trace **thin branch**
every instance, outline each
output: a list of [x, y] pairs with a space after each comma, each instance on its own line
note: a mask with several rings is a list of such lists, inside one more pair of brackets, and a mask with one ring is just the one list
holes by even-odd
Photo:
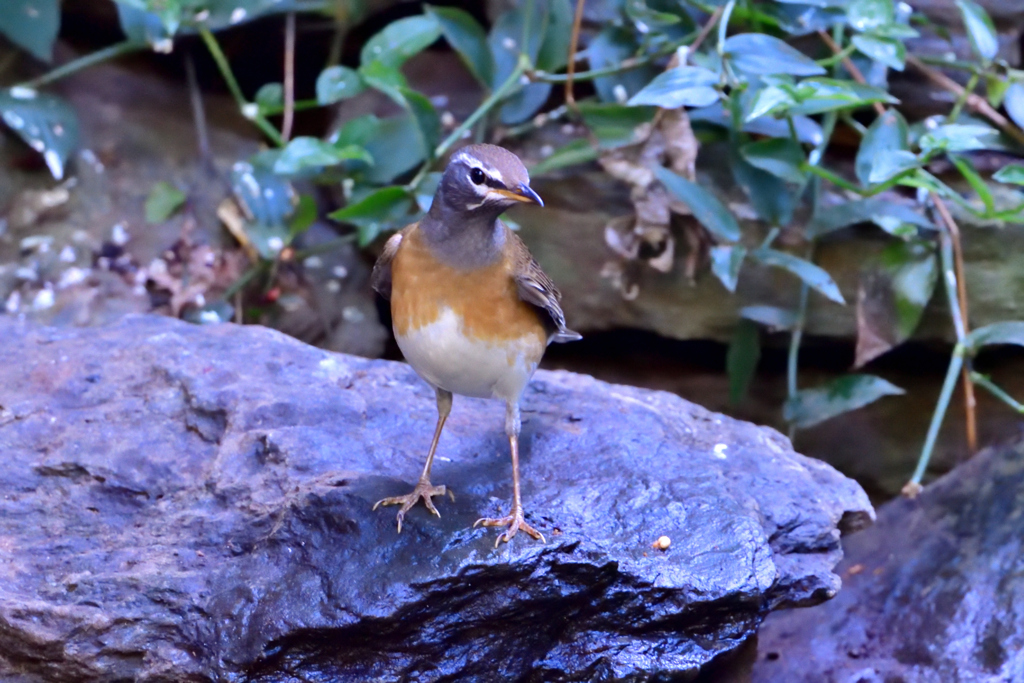
[[208, 133], [201, 91], [198, 85], [193, 58], [190, 51], [185, 53], [184, 60], [187, 80], [194, 123], [196, 128], [198, 149], [204, 165], [212, 168]]
[[993, 396], [1007, 404], [1010, 408], [1023, 415], [1024, 415], [1024, 404], [1020, 403], [994, 383], [986, 376], [978, 372], [971, 371], [970, 375], [972, 380], [982, 387], [989, 391]]
[[[1001, 130], [1020, 144], [1024, 144], [1024, 132], [996, 110], [982, 96], [972, 93], [966, 97], [966, 105], [984, 116]], [[941, 72], [928, 66], [916, 57], [908, 55], [905, 62], [919, 71], [935, 84], [960, 97], [965, 93], [965, 89], [956, 82]]]
[[290, 139], [294, 120], [294, 110], [295, 94], [294, 89], [296, 19], [294, 11], [286, 14], [284, 69], [284, 110], [282, 124], [281, 136], [285, 142]]
[[36, 78], [20, 84], [22, 87], [34, 89], [50, 83], [83, 69], [123, 55], [147, 49], [149, 45], [146, 41], [126, 40], [73, 60]]
[[700, 46], [713, 29], [715, 25], [719, 20], [724, 9], [724, 5], [716, 8], [711, 14], [708, 20], [702, 28], [700, 32], [692, 43], [688, 47], [688, 54], [693, 54]]
[[[832, 51], [837, 56], [843, 55], [841, 61], [844, 67], [850, 74], [857, 83], [866, 84], [866, 80], [862, 73], [849, 57], [832, 37], [828, 33], [823, 30], [819, 30], [818, 34], [821, 39]], [[879, 115], [885, 114], [885, 107], [879, 102], [875, 102], [873, 106]]]
[[[936, 193], [931, 194], [937, 210], [946, 226], [951, 239], [954, 258], [954, 269], [956, 280], [956, 290], [960, 321], [957, 332], [963, 335], [969, 334], [968, 300], [967, 295], [963, 252], [960, 233], [956, 223], [942, 199]], [[967, 443], [969, 453], [974, 454], [977, 450], [976, 398], [969, 368], [965, 365], [962, 369], [962, 377], [964, 389]], [[962, 336], [958, 341], [963, 342]]]
[[573, 79], [575, 72], [575, 55], [577, 50], [583, 15], [585, 0], [577, 0], [568, 53], [567, 71], [565, 85], [565, 98], [567, 105], [575, 111], [577, 109], [573, 90]]
[[259, 111], [257, 105], [247, 101], [216, 38], [206, 25], [198, 25], [199, 33], [223, 77], [243, 116], [252, 121], [278, 146], [283, 146], [285, 142], [280, 133]]

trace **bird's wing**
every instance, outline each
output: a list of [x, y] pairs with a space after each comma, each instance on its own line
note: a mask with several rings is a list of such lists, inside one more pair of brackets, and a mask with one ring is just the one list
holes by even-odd
[[391, 264], [397, 253], [404, 235], [413, 226], [409, 226], [395, 234], [387, 240], [381, 253], [373, 268], [371, 275], [371, 286], [376, 291], [386, 300], [390, 300], [392, 287], [392, 271]]
[[514, 274], [520, 299], [542, 310], [549, 319], [554, 330], [549, 340], [555, 342], [568, 342], [582, 339], [581, 335], [574, 331], [567, 329], [564, 314], [560, 306], [561, 294], [550, 278], [544, 273], [523, 242], [517, 235], [506, 228], [512, 252]]

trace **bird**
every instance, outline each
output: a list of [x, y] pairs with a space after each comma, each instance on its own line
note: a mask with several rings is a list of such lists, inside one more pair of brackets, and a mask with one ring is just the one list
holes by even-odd
[[543, 205], [542, 199], [531, 187], [528, 171], [516, 155], [498, 145], [475, 144], [461, 148], [449, 159], [426, 216], [389, 237], [372, 271], [371, 286], [390, 303], [394, 335], [407, 362], [435, 391], [438, 417], [423, 471], [411, 494], [380, 499], [373, 507], [396, 505], [399, 534], [405, 514], [421, 500], [432, 514], [441, 517], [431, 498], [454, 494], [444, 485], [431, 484], [431, 468], [443, 427], [451, 411], [453, 394], [505, 401], [505, 428], [512, 460], [512, 504], [508, 516], [478, 519], [474, 526], [505, 528], [494, 544], [507, 543], [520, 531], [544, 543], [544, 536], [526, 521], [522, 503], [519, 466], [520, 400], [549, 343], [577, 341], [582, 335], [567, 328], [559, 291], [537, 263], [522, 240], [498, 218], [504, 211], [517, 204]]

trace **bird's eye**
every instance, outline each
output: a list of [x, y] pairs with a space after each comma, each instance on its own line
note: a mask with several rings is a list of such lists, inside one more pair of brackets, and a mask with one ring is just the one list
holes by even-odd
[[470, 178], [472, 182], [478, 185], [483, 184], [485, 180], [485, 175], [483, 171], [479, 168], [473, 168], [470, 173]]

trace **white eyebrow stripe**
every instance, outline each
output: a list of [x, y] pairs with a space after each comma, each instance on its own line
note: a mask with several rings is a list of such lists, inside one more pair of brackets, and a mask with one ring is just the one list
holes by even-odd
[[452, 159], [453, 162], [459, 162], [464, 163], [473, 168], [478, 168], [495, 180], [504, 184], [504, 180], [500, 171], [488, 165], [485, 166], [481, 161], [471, 156], [465, 152], [458, 152]]

